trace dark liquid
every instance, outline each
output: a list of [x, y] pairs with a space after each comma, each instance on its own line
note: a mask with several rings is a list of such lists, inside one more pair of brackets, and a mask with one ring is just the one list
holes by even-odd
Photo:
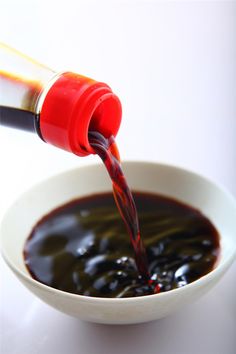
[[[107, 170], [112, 181], [114, 198], [121, 216], [125, 224], [130, 237], [131, 243], [133, 247], [136, 264], [140, 275], [144, 280], [149, 281], [150, 279], [150, 275], [148, 269], [148, 264], [145, 249], [140, 234], [139, 221], [135, 203], [131, 192], [128, 185], [120, 164], [120, 158], [118, 148], [112, 135], [108, 140], [104, 136], [97, 132], [89, 132], [89, 141], [97, 155], [99, 155], [103, 162]], [[157, 287], [156, 291], [158, 291]]]
[[[52, 287], [71, 293], [102, 297], [129, 297], [153, 294], [153, 286], [143, 279], [139, 274], [134, 257], [133, 249], [128, 237], [126, 229], [117, 210], [112, 193], [106, 193], [80, 199], [67, 204], [53, 211], [37, 223], [26, 243], [24, 251], [25, 262], [33, 278]], [[149, 277], [158, 283], [161, 292], [181, 287], [201, 277], [213, 269], [219, 253], [219, 235], [211, 222], [198, 211], [186, 205], [171, 199], [156, 195], [135, 192], [133, 194], [139, 215], [140, 229], [147, 255]]]
[[35, 113], [28, 111], [15, 108], [11, 107], [0, 106], [0, 123], [1, 125], [23, 130], [40, 134], [38, 124], [38, 118], [39, 118]]

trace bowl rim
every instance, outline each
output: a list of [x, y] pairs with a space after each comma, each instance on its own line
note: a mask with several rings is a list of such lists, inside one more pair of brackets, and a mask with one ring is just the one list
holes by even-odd
[[[65, 177], [68, 175], [73, 174], [82, 169], [97, 168], [101, 168], [102, 164], [100, 163], [91, 163], [91, 164], [80, 166], [56, 173], [36, 183], [18, 195], [6, 210], [1, 219], [0, 226], [0, 249], [2, 257], [13, 272], [16, 273], [28, 283], [31, 283], [34, 287], [38, 287], [57, 296], [61, 295], [74, 300], [91, 303], [97, 302], [102, 303], [117, 304], [135, 302], [155, 301], [159, 298], [170, 296], [188, 291], [195, 287], [203, 285], [225, 270], [227, 270], [236, 258], [236, 243], [233, 251], [231, 253], [223, 262], [219, 259], [211, 271], [194, 281], [182, 287], [163, 292], [164, 293], [153, 294], [142, 296], [122, 298], [113, 298], [89, 296], [72, 293], [57, 289], [42, 283], [32, 277], [25, 266], [26, 273], [18, 268], [14, 264], [5, 253], [2, 240], [3, 240], [3, 223], [14, 206], [18, 201], [45, 183], [52, 183], [53, 179]], [[222, 183], [216, 182], [201, 174], [177, 165], [159, 162], [136, 160], [125, 160], [121, 162], [123, 167], [130, 166], [143, 166], [150, 167], [150, 166], [170, 169], [191, 175], [196, 178], [203, 180], [222, 192], [234, 205], [236, 210], [236, 200]]]

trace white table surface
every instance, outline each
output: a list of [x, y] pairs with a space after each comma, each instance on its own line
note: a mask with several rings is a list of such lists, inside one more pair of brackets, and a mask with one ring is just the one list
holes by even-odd
[[[1, 0], [0, 27], [1, 40], [10, 44], [59, 70], [68, 69], [108, 82], [121, 99], [124, 111], [122, 124], [117, 140], [123, 159], [159, 161], [179, 165], [201, 173], [223, 184], [236, 196], [236, 49], [236, 2], [220, 2], [110, 1], [68, 1], [61, 3], [57, 1]], [[235, 263], [217, 286], [200, 300], [168, 318], [146, 324], [126, 326], [108, 326], [85, 323], [60, 313], [40, 301], [21, 285], [1, 259], [0, 264], [0, 354], [95, 354], [155, 354], [234, 354], [236, 350], [236, 267]], [[78, 158], [43, 143], [35, 136], [5, 128], [0, 128], [0, 213], [1, 217], [14, 198], [35, 183], [52, 174], [74, 167], [99, 161], [96, 157]]]

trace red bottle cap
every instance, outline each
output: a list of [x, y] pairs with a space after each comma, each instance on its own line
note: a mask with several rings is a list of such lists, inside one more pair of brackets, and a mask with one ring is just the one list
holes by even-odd
[[114, 94], [109, 86], [103, 83], [97, 82], [89, 78], [72, 73], [63, 73], [51, 87], [47, 93], [41, 108], [39, 125], [42, 137], [45, 141], [65, 150], [72, 152], [80, 156], [85, 156], [94, 152], [88, 141], [88, 130], [95, 130], [103, 134], [105, 137], [116, 136], [120, 126], [122, 111], [120, 102], [117, 96]]

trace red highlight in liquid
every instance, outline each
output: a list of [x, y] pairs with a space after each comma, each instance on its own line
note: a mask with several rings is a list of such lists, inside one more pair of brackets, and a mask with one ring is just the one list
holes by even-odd
[[148, 267], [146, 252], [140, 233], [139, 223], [137, 211], [133, 197], [121, 167], [119, 151], [116, 144], [113, 136], [109, 137], [108, 139], [98, 132], [94, 131], [89, 131], [89, 142], [96, 153], [102, 160], [107, 170], [112, 181], [114, 198], [119, 211], [128, 231], [134, 252], [136, 264], [139, 273], [143, 280], [149, 283], [149, 285], [154, 286], [154, 292], [156, 293], [160, 291], [159, 285], [154, 283], [156, 282], [151, 279]]

